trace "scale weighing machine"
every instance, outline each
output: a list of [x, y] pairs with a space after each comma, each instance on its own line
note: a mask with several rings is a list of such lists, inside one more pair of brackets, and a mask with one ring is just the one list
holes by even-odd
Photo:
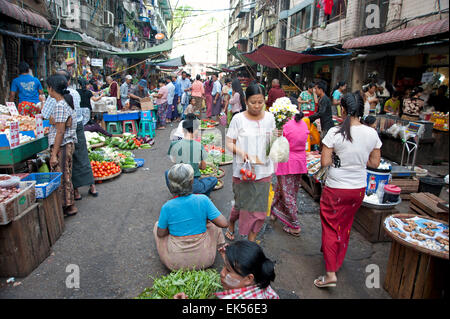
[[405, 133], [405, 137], [402, 141], [403, 143], [403, 147], [400, 166], [395, 164], [396, 163], [392, 163], [392, 169], [391, 171], [392, 177], [411, 177], [416, 176], [416, 171], [414, 170], [417, 152], [419, 144], [419, 138], [425, 128], [423, 124], [418, 123], [414, 122], [410, 122], [407, 127]]

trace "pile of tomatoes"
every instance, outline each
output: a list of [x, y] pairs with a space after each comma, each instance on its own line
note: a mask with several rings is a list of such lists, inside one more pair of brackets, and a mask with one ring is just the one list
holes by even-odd
[[246, 169], [242, 168], [240, 171], [241, 176], [243, 181], [252, 181], [256, 180], [256, 174], [251, 170]]
[[213, 145], [204, 145], [205, 150], [209, 153], [209, 151], [214, 150], [216, 150], [222, 153], [225, 153], [225, 149], [224, 149], [221, 147]]
[[95, 161], [91, 161], [91, 165], [93, 173], [94, 178], [101, 178], [110, 176], [116, 174], [120, 172], [120, 166], [116, 165], [114, 162], [110, 162], [102, 161], [104, 162]]

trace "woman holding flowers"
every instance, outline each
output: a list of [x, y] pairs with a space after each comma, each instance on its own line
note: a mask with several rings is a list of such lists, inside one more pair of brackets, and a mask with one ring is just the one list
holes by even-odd
[[[296, 212], [298, 212], [296, 199], [300, 184], [302, 174], [307, 173], [306, 152], [306, 145], [309, 133], [307, 125], [302, 119], [304, 115], [300, 112], [295, 114], [294, 118], [292, 118], [283, 126], [283, 136], [289, 141], [289, 160], [284, 163], [278, 163], [276, 171], [277, 179], [277, 184], [274, 190], [275, 193], [271, 208], [271, 220], [279, 219], [284, 225], [283, 230], [288, 233], [294, 236], [299, 236], [301, 230]], [[277, 103], [284, 103], [278, 99], [269, 111], [274, 112], [278, 110]], [[289, 105], [282, 107], [281, 113], [286, 112], [296, 113], [291, 111]]]
[[[226, 148], [234, 154], [233, 167], [233, 190], [235, 203], [231, 212], [228, 229], [225, 236], [230, 240], [234, 240], [235, 221], [239, 220], [239, 235], [248, 235], [248, 240], [255, 241], [258, 233], [262, 228], [266, 216], [271, 179], [274, 169], [273, 163], [266, 154], [266, 148], [275, 129], [275, 120], [273, 114], [265, 111], [264, 90], [258, 85], [251, 84], [246, 91], [246, 111], [236, 114], [231, 121], [226, 137]], [[246, 160], [250, 162], [255, 176], [250, 179], [240, 174]]]

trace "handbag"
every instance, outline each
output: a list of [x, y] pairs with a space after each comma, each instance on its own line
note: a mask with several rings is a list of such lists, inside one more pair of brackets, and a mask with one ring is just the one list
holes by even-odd
[[219, 121], [220, 125], [224, 126], [225, 128], [227, 125], [227, 116], [226, 114], [222, 112], [219, 117]]

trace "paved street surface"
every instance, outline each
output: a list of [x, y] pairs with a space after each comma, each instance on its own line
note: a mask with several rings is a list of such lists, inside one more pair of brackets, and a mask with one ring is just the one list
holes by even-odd
[[[133, 298], [152, 283], [150, 276], [166, 275], [168, 271], [159, 260], [152, 232], [153, 227], [159, 216], [160, 207], [170, 198], [163, 174], [171, 165], [167, 155], [169, 130], [158, 131], [155, 146], [150, 150], [135, 151], [136, 157], [146, 158], [145, 166], [134, 173], [122, 175], [115, 180], [98, 185], [99, 198], [87, 196], [87, 187], [82, 188], [83, 200], [76, 203], [79, 209], [78, 215], [66, 219], [66, 230], [53, 247], [51, 255], [26, 278], [16, 278], [16, 282], [21, 282], [19, 286], [5, 285], [6, 278], [1, 278], [0, 298]], [[342, 268], [338, 274], [338, 288], [321, 290], [313, 286], [313, 280], [324, 273], [324, 261], [320, 251], [321, 239], [321, 228], [318, 203], [312, 201], [302, 190], [299, 194], [299, 205], [302, 234], [299, 238], [284, 233], [279, 223], [268, 221], [262, 233], [258, 238], [267, 255], [276, 261], [276, 279], [273, 286], [282, 298], [390, 298], [382, 288], [366, 288], [366, 265], [375, 264], [380, 267], [380, 283], [382, 287], [391, 243], [370, 244], [356, 231], [352, 232], [348, 253]], [[224, 188], [211, 194], [211, 198], [221, 212], [229, 217], [233, 195], [231, 187], [231, 165], [225, 167], [226, 172]], [[66, 266], [70, 264], [77, 264], [80, 269], [80, 289], [67, 289], [65, 283], [67, 275]], [[218, 255], [214, 267], [220, 271], [223, 262]]]

